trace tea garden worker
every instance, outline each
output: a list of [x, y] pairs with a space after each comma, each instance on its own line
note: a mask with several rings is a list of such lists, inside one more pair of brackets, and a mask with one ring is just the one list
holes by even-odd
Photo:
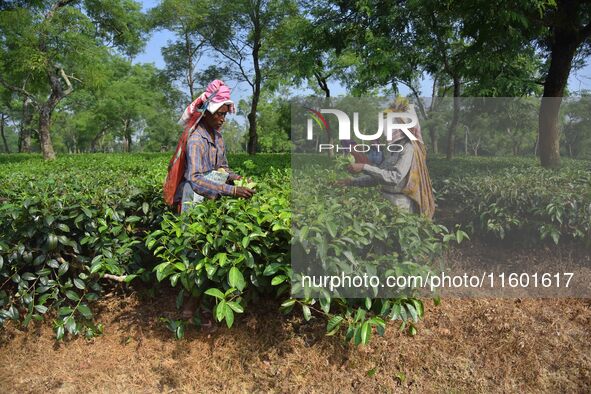
[[[251, 198], [255, 191], [245, 187], [232, 185], [234, 181], [241, 179], [241, 176], [231, 171], [228, 165], [223, 137], [221, 131], [228, 113], [234, 112], [234, 104], [230, 97], [230, 90], [222, 81], [216, 80], [209, 84], [203, 95], [195, 101], [211, 100], [194, 128], [188, 137], [186, 149], [186, 167], [182, 181], [178, 187], [175, 197], [175, 201], [180, 201], [182, 205], [181, 211], [185, 211], [194, 203], [203, 200], [203, 198], [216, 199], [221, 196], [230, 196], [244, 198]], [[208, 176], [212, 171], [222, 170], [228, 174], [226, 183], [219, 183]], [[193, 102], [188, 108], [179, 122], [188, 121], [197, 109]]]
[[[400, 130], [395, 130], [389, 143], [402, 145], [403, 149], [399, 152], [392, 152], [385, 150], [383, 154], [383, 159], [379, 165], [357, 163], [349, 165], [348, 169], [350, 173], [357, 174], [362, 173], [359, 177], [337, 181], [337, 185], [346, 186], [366, 187], [380, 185], [383, 197], [390, 201], [393, 205], [412, 213], [421, 213], [430, 219], [434, 216], [435, 206], [433, 192], [430, 178], [426, 163], [426, 151], [419, 125], [409, 130], [418, 140], [413, 142]], [[397, 99], [395, 103], [383, 113], [394, 112], [404, 112], [409, 110], [408, 101]]]
[[[192, 204], [200, 202], [205, 198], [216, 199], [222, 196], [230, 196], [244, 198], [251, 198], [256, 191], [248, 188], [233, 185], [234, 181], [243, 177], [231, 171], [228, 165], [223, 137], [221, 131], [228, 113], [235, 112], [234, 104], [230, 97], [230, 90], [221, 80], [215, 80], [209, 84], [205, 92], [187, 107], [179, 122], [189, 133], [187, 137], [185, 154], [186, 164], [182, 180], [176, 189], [174, 201], [182, 203], [181, 212], [187, 210]], [[191, 319], [200, 303], [198, 299], [190, 297], [184, 303], [182, 314], [183, 319]], [[209, 312], [201, 309], [201, 327], [208, 329], [213, 329], [213, 318]], [[216, 182], [215, 177], [210, 177], [213, 171], [221, 172], [222, 168], [227, 175], [227, 182]], [[205, 111], [203, 105], [207, 105]]]

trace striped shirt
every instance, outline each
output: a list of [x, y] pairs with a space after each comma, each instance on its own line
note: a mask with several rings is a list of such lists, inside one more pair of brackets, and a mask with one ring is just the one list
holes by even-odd
[[181, 193], [184, 182], [189, 182], [194, 192], [207, 198], [215, 199], [223, 195], [233, 195], [235, 187], [228, 184], [220, 184], [204, 179], [204, 175], [212, 171], [223, 167], [229, 174], [228, 180], [236, 180], [240, 177], [230, 170], [227, 161], [224, 142], [221, 134], [218, 130], [214, 132], [215, 141], [210, 135], [203, 126], [199, 125], [188, 138], [186, 154], [186, 158], [187, 164], [184, 176], [184, 181], [178, 189]]

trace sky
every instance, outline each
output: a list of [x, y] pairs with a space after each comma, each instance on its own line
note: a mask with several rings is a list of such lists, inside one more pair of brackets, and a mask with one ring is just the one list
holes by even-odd
[[[153, 32], [149, 40], [143, 53], [139, 54], [134, 60], [135, 63], [154, 63], [158, 68], [163, 69], [165, 65], [161, 52], [161, 48], [166, 45], [168, 41], [174, 40], [174, 35], [168, 31]], [[576, 72], [572, 71], [568, 82], [570, 91], [574, 93], [584, 90], [591, 90], [591, 61], [586, 66]], [[243, 99], [247, 99], [251, 94], [251, 90], [249, 85], [245, 83], [232, 83], [228, 81], [228, 83], [232, 89], [232, 98], [237, 103]], [[339, 83], [334, 81], [329, 81], [329, 87], [333, 96], [343, 95], [347, 93], [346, 88]], [[430, 96], [432, 80], [429, 78], [424, 78], [421, 82], [421, 90], [422, 96]], [[155, 6], [161, 1], [157, 0], [141, 0], [144, 12]], [[405, 86], [399, 86], [400, 94], [406, 95], [410, 92]], [[203, 56], [201, 65], [206, 66], [212, 63], [212, 61]], [[302, 89], [301, 94], [309, 94], [310, 91]]]

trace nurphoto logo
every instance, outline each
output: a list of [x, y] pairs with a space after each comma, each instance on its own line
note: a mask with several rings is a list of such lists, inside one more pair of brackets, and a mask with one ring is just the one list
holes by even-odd
[[[319, 152], [334, 150], [337, 152], [349, 152], [354, 151], [363, 153], [369, 151], [374, 147], [378, 152], [384, 149], [390, 152], [399, 152], [403, 150], [403, 146], [399, 144], [391, 143], [354, 144], [352, 138], [350, 116], [345, 112], [335, 108], [315, 110], [311, 108], [305, 107], [311, 116], [307, 119], [307, 140], [314, 140], [314, 127], [315, 123], [320, 130], [328, 133], [332, 129], [323, 114], [335, 115], [338, 125], [338, 140], [345, 143], [343, 145], [323, 143], [318, 146]], [[395, 130], [399, 130], [412, 141], [416, 141], [417, 139], [410, 130], [414, 127], [418, 125], [418, 119], [413, 106], [410, 106], [408, 111], [404, 112], [379, 112], [377, 131], [372, 134], [365, 134], [360, 130], [359, 123], [359, 112], [353, 112], [353, 133], [356, 138], [362, 141], [378, 141], [385, 135], [387, 141], [392, 141]]]

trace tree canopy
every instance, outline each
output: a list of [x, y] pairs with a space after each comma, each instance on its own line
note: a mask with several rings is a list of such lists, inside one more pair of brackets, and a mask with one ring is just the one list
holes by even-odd
[[[558, 167], [561, 153], [580, 158], [589, 137], [582, 124], [587, 100], [567, 100], [562, 110], [560, 97], [569, 95], [566, 83], [571, 72], [586, 65], [590, 49], [591, 5], [579, 0], [539, 0], [517, 3], [505, 1], [363, 0], [305, 0], [193, 1], [163, 0], [145, 12], [139, 3], [131, 0], [14, 0], [0, 4], [0, 146], [3, 151], [42, 151], [45, 158], [53, 159], [56, 150], [66, 152], [113, 150], [171, 150], [180, 131], [175, 122], [185, 105], [197, 96], [210, 80], [218, 78], [248, 88], [239, 112], [246, 118], [233, 123], [234, 147], [253, 154], [259, 151], [284, 151], [290, 147], [288, 98], [302, 93], [330, 99], [334, 94], [330, 87], [340, 83], [353, 96], [373, 94], [392, 95], [406, 92], [420, 112], [430, 151], [444, 151], [449, 159], [458, 154], [538, 154], [544, 167]], [[499, 126], [488, 135], [483, 132], [487, 119], [473, 119], [462, 104], [461, 97], [543, 97], [539, 105], [527, 108], [538, 114], [536, 125], [528, 115], [526, 125], [508, 131]], [[162, 69], [134, 62], [149, 36], [163, 30], [173, 37], [160, 50], [166, 66]]]

